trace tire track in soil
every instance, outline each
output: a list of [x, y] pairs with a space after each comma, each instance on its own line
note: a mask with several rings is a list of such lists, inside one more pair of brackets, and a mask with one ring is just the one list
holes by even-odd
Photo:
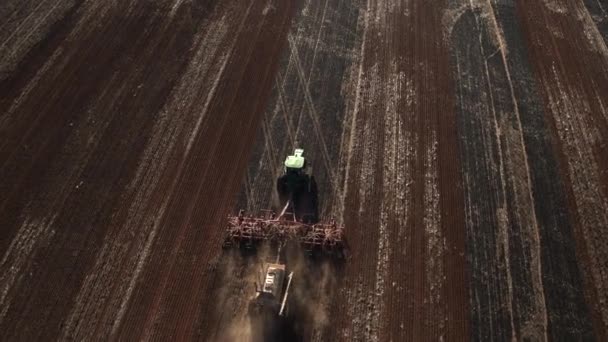
[[[169, 266], [162, 275], [150, 267], [143, 275], [142, 289], [135, 292], [133, 307], [142, 313], [149, 312], [149, 316], [141, 318], [136, 312], [126, 314], [132, 319], [121, 328], [123, 333], [133, 334], [133, 326], [147, 326], [152, 330], [148, 335], [155, 338], [208, 338], [211, 317], [207, 307], [203, 306], [212, 274], [210, 267], [206, 265], [218, 255], [223, 234], [223, 221], [237, 183], [229, 183], [237, 178], [244, 165], [248, 147], [242, 142], [253, 139], [273, 77], [279, 50], [283, 43], [293, 9], [291, 4], [283, 3], [254, 1], [250, 14], [246, 19], [245, 27], [258, 27], [258, 29], [244, 31], [237, 44], [226, 69], [232, 72], [220, 81], [217, 95], [211, 101], [209, 112], [210, 118], [204, 122], [200, 133], [193, 144], [192, 159], [187, 161], [176, 192], [168, 208], [168, 215], [163, 222], [178, 229], [177, 236], [171, 236], [173, 229], [169, 228], [161, 231], [150, 258], [150, 265], [161, 264], [168, 260]], [[162, 292], [163, 278], [172, 281], [166, 292]], [[264, 58], [274, 61], [261, 68], [258, 62]], [[242, 113], [250, 113], [245, 121], [240, 120]], [[250, 56], [245, 63], [239, 63], [242, 56]], [[193, 182], [199, 182], [198, 189], [191, 189]], [[148, 285], [157, 283], [160, 279], [159, 289]], [[224, 112], [222, 120], [216, 120], [219, 114]], [[206, 166], [202, 171], [204, 178], [199, 170], [200, 166]], [[233, 80], [238, 81], [235, 92]], [[202, 144], [203, 139], [209, 144]], [[173, 327], [167, 328], [166, 323]]]
[[[333, 38], [333, 33], [319, 33], [324, 22], [330, 22], [324, 30], [330, 31], [340, 19], [334, 3], [326, 11], [322, 0], [305, 4], [301, 16], [296, 20], [297, 34], [291, 43], [291, 54], [298, 54], [299, 58], [289, 58], [279, 90], [274, 111], [268, 113], [270, 125], [276, 120], [277, 130], [264, 129], [264, 144], [258, 142], [250, 165], [256, 165], [257, 169], [250, 170], [250, 178], [260, 177], [250, 189], [259, 196], [255, 206], [273, 190], [273, 172], [262, 169], [267, 161], [263, 154], [280, 155], [281, 149], [270, 151], [264, 150], [283, 140], [289, 127], [277, 112], [283, 108], [302, 108], [295, 112], [287, 112], [288, 118], [295, 118], [299, 132], [310, 132], [319, 127], [301, 116], [303, 110], [327, 107], [337, 89], [344, 100], [344, 109], [338, 112], [316, 110], [319, 119], [332, 120], [335, 112], [343, 123], [336, 125], [322, 125], [328, 138], [327, 146], [340, 146], [331, 153], [339, 179], [337, 184], [342, 184], [341, 177], [346, 177], [344, 221], [348, 227], [353, 255], [346, 268], [346, 278], [341, 280], [330, 305], [331, 329], [320, 334], [311, 332], [312, 336], [331, 340], [409, 338], [427, 335], [436, 337], [449, 331], [451, 336], [462, 336], [465, 324], [466, 299], [463, 259], [464, 239], [460, 240], [460, 247], [446, 252], [441, 231], [451, 224], [447, 237], [458, 243], [458, 214], [449, 200], [457, 199], [451, 184], [458, 169], [457, 153], [447, 148], [454, 145], [455, 133], [448, 119], [441, 125], [435, 100], [421, 101], [425, 95], [434, 100], [437, 93], [449, 93], [446, 87], [436, 85], [446, 83], [436, 78], [429, 81], [422, 75], [414, 81], [414, 72], [418, 63], [410, 54], [409, 66], [399, 58], [391, 64], [391, 57], [417, 50], [424, 50], [430, 57], [438, 54], [441, 45], [426, 44], [420, 39], [415, 41], [414, 28], [422, 24], [409, 18], [409, 27], [400, 24], [404, 22], [398, 14], [420, 8], [418, 3], [379, 3], [373, 11], [358, 5], [359, 19], [348, 26], [342, 25], [335, 35], [340, 38], [358, 31], [365, 31], [363, 17], [387, 16], [386, 22], [364, 32], [360, 74], [355, 52], [345, 62], [350, 79], [335, 71], [329, 73], [338, 77], [337, 85], [322, 69], [308, 77], [312, 85], [321, 74], [328, 91], [316, 93], [316, 87], [309, 88], [310, 96], [306, 96], [306, 70], [316, 70], [316, 57], [325, 70], [333, 70], [327, 65], [337, 58], [335, 50], [348, 51], [338, 45], [330, 56], [316, 50]], [[409, 306], [415, 293], [404, 294], [414, 269], [403, 271], [403, 261], [410, 265], [414, 258], [418, 263], [416, 283], [420, 300], [415, 307]], [[415, 309], [421, 311], [426, 325], [421, 331], [413, 332], [413, 325], [406, 328], [404, 324]], [[322, 173], [320, 178], [316, 167], [314, 171], [322, 193], [319, 197], [342, 196], [339, 191], [327, 191], [328, 175]], [[412, 32], [411, 46], [400, 45], [398, 38], [407, 28]], [[311, 141], [312, 148], [298, 136], [315, 163], [316, 143]], [[440, 156], [455, 166], [433, 170]], [[326, 16], [326, 20], [311, 27], [306, 14], [319, 18]], [[440, 284], [443, 275], [448, 276], [452, 284], [462, 284], [448, 289]], [[324, 206], [324, 214], [330, 207], [336, 215], [343, 210], [338, 203]], [[442, 306], [448, 293], [459, 304]], [[396, 183], [406, 195], [389, 190], [389, 183]], [[414, 250], [414, 246], [423, 246], [428, 238], [432, 247]], [[421, 262], [430, 256], [439, 261], [426, 265]], [[437, 305], [429, 310], [423, 303], [431, 299]], [[435, 119], [422, 119], [427, 115], [413, 114], [417, 111], [432, 114]], [[406, 190], [414, 184], [413, 179], [421, 180], [415, 191]], [[381, 332], [382, 324], [391, 325], [390, 333]], [[392, 246], [394, 240], [403, 246], [410, 240], [408, 248]], [[441, 31], [430, 32], [441, 42]], [[314, 49], [305, 49], [307, 41], [314, 42]], [[424, 201], [431, 206], [429, 210], [422, 210]], [[435, 10], [427, 6], [424, 16]], [[387, 37], [378, 42], [379, 32]], [[414, 201], [420, 214], [414, 215]], [[416, 233], [416, 244], [411, 239], [412, 233]], [[444, 58], [442, 70], [449, 66]], [[453, 219], [440, 220], [442, 214]], [[447, 197], [441, 202], [439, 192]], [[427, 61], [426, 57], [418, 57], [418, 61]], [[273, 144], [268, 143], [269, 130]], [[414, 218], [420, 228], [414, 229]], [[444, 316], [442, 321], [434, 316]], [[438, 148], [440, 140], [444, 147]]]
[[[11, 297], [13, 305], [4, 311], [7, 315], [1, 322], [5, 329], [3, 335], [23, 338], [36, 336], [49, 338], [58, 334], [88, 269], [92, 266], [107, 229], [120, 193], [124, 191], [139, 159], [139, 150], [147, 140], [147, 131], [152, 128], [155, 116], [149, 116], [149, 120], [142, 120], [141, 114], [157, 113], [167, 95], [162, 94], [172, 87], [171, 83], [183, 63], [175, 63], [175, 52], [184, 49], [174, 37], [188, 30], [190, 22], [180, 14], [188, 14], [193, 21], [192, 13], [176, 12], [178, 21], [186, 25], [169, 36], [161, 32], [171, 27], [175, 31], [175, 25], [157, 20], [164, 18], [163, 5], [155, 6], [139, 2], [135, 5], [124, 3], [122, 11], [119, 6], [97, 12], [100, 21], [104, 19], [100, 12], [111, 18], [117, 9], [123, 15], [105, 23], [101, 30], [88, 31], [102, 39], [83, 36], [81, 26], [67, 28], [74, 33], [73, 43], [81, 39], [93, 46], [92, 42], [105, 45], [109, 54], [103, 55], [96, 51], [98, 64], [116, 68], [117, 72], [109, 73], [102, 68], [97, 68], [98, 75], [105, 73], [105, 79], [90, 73], [92, 65], [79, 63], [93, 61], [91, 49], [82, 49], [82, 45], [73, 44], [75, 50], [65, 49], [62, 64], [44, 67], [42, 77], [31, 78], [40, 85], [24, 88], [30, 98], [17, 99], [24, 102], [16, 109], [28, 113], [37, 113], [45, 122], [45, 136], [36, 138], [36, 146], [48, 160], [34, 157], [25, 167], [35, 170], [22, 176], [50, 189], [36, 196], [34, 210], [42, 215], [60, 215], [41, 219], [49, 225], [48, 241], [37, 239], [34, 254], [19, 273], [18, 284], [11, 287], [11, 293], [19, 294], [19, 298]], [[255, 51], [266, 51], [276, 56], [290, 15], [289, 6], [282, 6], [271, 18], [259, 40], [250, 43]], [[67, 117], [56, 121], [55, 129], [49, 124], [48, 111], [33, 111], [29, 105], [42, 97], [33, 97], [61, 73], [72, 88], [64, 87], [55, 88], [56, 101], [50, 103], [62, 108]], [[262, 103], [269, 86], [263, 86], [272, 73], [274, 63], [270, 63], [267, 68], [258, 68], [258, 73], [250, 74], [241, 84], [241, 96], [247, 95], [247, 88], [260, 79], [261, 90], [252, 95]], [[109, 326], [89, 326], [82, 327], [80, 333], [87, 329], [96, 330], [107, 336]], [[93, 119], [78, 118], [76, 110], [88, 107]], [[26, 205], [27, 198], [8, 201], [7, 208]], [[132, 121], [126, 122], [113, 114], [123, 112], [132, 113]], [[59, 33], [58, 42], [49, 43], [49, 50], [59, 46], [63, 36]], [[224, 80], [224, 90], [228, 93], [235, 83]], [[125, 39], [116, 40], [117, 28], [128, 31], [132, 34], [117, 34]], [[246, 108], [241, 104], [232, 114], [247, 113]], [[24, 221], [25, 228], [41, 229], [36, 222], [31, 228], [31, 221]], [[121, 307], [105, 307], [106, 317]], [[141, 101], [132, 99], [143, 91], [149, 92]], [[154, 75], [162, 75], [167, 82], [152, 81]], [[216, 99], [214, 117], [222, 114], [218, 109], [220, 101]], [[80, 140], [84, 137], [89, 138], [84, 150]], [[67, 101], [80, 101], [78, 105], [65, 106]], [[74, 171], [56, 170], [59, 166], [67, 166]], [[244, 126], [256, 130], [253, 121]], [[78, 12], [79, 20], [85, 18], [86, 13]], [[87, 227], [77, 233], [72, 227]], [[112, 37], [112, 43], [107, 43], [103, 37]], [[244, 161], [243, 155], [236, 154], [237, 160]], [[218, 164], [225, 169], [230, 168], [230, 164]], [[260, 53], [255, 53], [252, 58], [261, 59]], [[89, 318], [88, 324], [97, 324], [93, 318]], [[103, 293], [94, 293], [102, 299], [106, 298]], [[125, 98], [129, 98], [130, 107], [125, 106]], [[40, 169], [45, 170], [42, 179], [38, 173]], [[119, 47], [128, 41], [129, 48]], [[156, 194], [151, 200], [163, 199]], [[89, 87], [82, 86], [92, 79], [97, 81], [89, 82]], [[73, 180], [66, 181], [71, 171]], [[63, 188], [55, 195], [56, 186]], [[58, 198], [51, 201], [48, 194]], [[254, 106], [253, 113], [261, 110]], [[242, 137], [252, 139], [250, 134]], [[41, 322], [32, 326], [32, 321]], [[250, 63], [247, 70], [253, 70]], [[73, 61], [77, 64], [66, 64]]]
[[[571, 226], [566, 207], [563, 183], [555, 169], [556, 157], [552, 151], [548, 128], [542, 117], [543, 113], [533, 76], [518, 28], [512, 25], [516, 15], [515, 6], [493, 2], [465, 2], [453, 1], [453, 17], [444, 21], [452, 23], [446, 27], [452, 43], [459, 91], [459, 127], [464, 137], [461, 142], [466, 180], [468, 236], [469, 254], [472, 266], [471, 287], [473, 336], [478, 339], [507, 338], [514, 336], [518, 339], [534, 336], [538, 339], [545, 339], [549, 336], [568, 336], [572, 339], [590, 338], [589, 319], [583, 294], [580, 288], [580, 273], [571, 239]], [[501, 235], [508, 240], [508, 252], [494, 254], [492, 245], [497, 238], [488, 239], [500, 224], [500, 211], [507, 213], [508, 232]], [[479, 31], [479, 44], [470, 39], [471, 32]], [[511, 325], [511, 330], [492, 328]], [[486, 91], [479, 97], [479, 89], [485, 87]]]
[[[202, 158], [189, 149], [199, 146], [197, 143], [200, 138], [201, 134], [206, 133], [211, 120], [209, 120], [206, 113], [197, 120], [202, 120], [197, 126], [188, 139], [184, 159], [180, 162], [180, 166], [177, 171], [177, 176], [174, 184], [170, 186], [171, 192], [166, 205], [168, 210], [168, 215], [170, 215], [172, 208], [175, 204], [171, 203], [175, 196], [180, 196], [180, 187], [183, 193], [184, 182], [179, 178], [184, 177], [184, 172], [188, 172], [188, 167], [192, 168], [191, 163], [193, 162], [187, 158], [192, 155], [194, 156], [190, 158]], [[160, 230], [161, 235], [152, 242], [150, 259], [152, 257], [151, 261], [146, 260], [148, 264], [162, 261], [155, 261], [155, 258], [163, 260], [168, 256], [170, 259], [168, 265], [174, 264], [177, 257], [175, 253], [180, 248], [183, 241], [183, 235], [180, 240], [180, 235], [172, 234], [172, 230]], [[136, 296], [133, 300], [148, 300], [152, 299], [153, 303], [145, 304], [154, 307], [144, 309], [143, 312], [147, 312], [150, 317], [140, 317], [140, 315], [130, 315], [140, 320], [145, 320], [141, 323], [136, 324], [152, 324], [157, 319], [155, 315], [159, 314], [157, 306], [161, 305], [160, 301], [163, 300], [162, 296], [167, 286], [167, 282], [169, 278], [169, 271], [162, 275], [160, 289], [157, 295], [140, 295], [136, 292]], [[238, 33], [235, 40], [229, 46], [224, 56], [219, 57], [225, 59], [219, 73], [216, 77], [216, 82], [219, 82], [217, 90], [211, 89], [211, 96], [208, 101], [213, 101], [217, 95], [221, 96], [226, 90], [226, 84], [224, 80], [225, 75], [224, 71], [229, 62], [232, 67], [233, 61], [234, 49], [237, 45], [240, 36]], [[240, 33], [246, 22], [249, 18], [250, 9], [254, 2], [249, 2], [243, 7], [236, 4], [233, 4], [235, 13], [244, 13], [239, 21], [240, 25], [236, 28], [236, 32]], [[159, 250], [158, 245], [162, 242], [176, 245], [176, 248], [172, 248]], [[217, 146], [217, 141], [220, 130], [216, 129], [217, 134], [210, 138], [210, 146]], [[157, 272], [149, 267], [145, 272], [143, 276], [151, 277]], [[159, 217], [160, 222], [158, 223], [161, 227], [167, 225], [167, 216]], [[224, 120], [215, 123], [221, 130], [226, 121]], [[149, 325], [147, 329], [141, 331], [148, 334], [153, 333], [152, 329]], [[182, 223], [181, 230], [181, 235], [185, 234], [186, 225]], [[236, 70], [237, 77], [244, 71], [242, 67]], [[186, 210], [192, 211], [194, 206], [188, 205]], [[210, 107], [212, 102], [208, 102], [203, 108]], [[194, 198], [200, 190], [199, 188], [195, 193]], [[155, 290], [154, 288], [149, 288], [150, 291]], [[170, 240], [172, 237], [178, 240]], [[158, 280], [153, 283], [159, 284]], [[197, 127], [201, 125], [200, 129]], [[183, 219], [189, 219], [186, 217]], [[180, 186], [180, 181], [182, 182]]]
[[[588, 23], [592, 20], [596, 27], [590, 26], [585, 32], [589, 32], [593, 35], [597, 33], [593, 32], [593, 31], [597, 30], [603, 39], [604, 41], [604, 47], [608, 42], [608, 4], [603, 3], [599, 0], [583, 0], [584, 4], [587, 9], [587, 12], [583, 11], [581, 13], [582, 15], [590, 17]], [[582, 10], [582, 6], [578, 8]]]
[[[345, 28], [351, 26], [353, 21], [353, 5], [342, 3], [333, 4], [326, 1], [308, 1], [300, 6], [300, 15], [294, 23], [294, 31], [290, 35], [289, 52], [283, 56], [283, 66], [274, 93], [272, 105], [268, 108], [266, 116], [268, 124], [266, 132], [259, 133], [270, 137], [271, 143], [277, 150], [271, 151], [258, 143], [254, 149], [250, 164], [249, 173], [255, 198], [246, 207], [245, 196], [242, 192], [239, 201], [239, 207], [254, 211], [271, 207], [277, 209], [280, 205], [274, 198], [275, 180], [281, 170], [279, 165], [286, 154], [290, 153], [295, 141], [310, 150], [309, 161], [313, 168], [312, 172], [317, 182], [321, 185], [320, 192], [331, 190], [333, 181], [327, 174], [339, 144], [326, 142], [324, 148], [321, 136], [330, 140], [341, 134], [343, 106], [339, 92], [344, 63], [350, 63], [348, 57], [335, 59], [334, 54], [335, 48], [347, 51], [352, 48], [352, 34], [345, 40], [343, 30], [332, 29], [333, 25], [346, 22]], [[320, 195], [320, 207], [322, 215], [331, 215], [331, 196]], [[336, 76], [328, 77], [327, 72], [337, 72]], [[315, 152], [317, 148], [321, 151], [326, 150], [328, 154]], [[322, 95], [330, 91], [334, 96]]]
[[608, 126], [604, 99], [608, 98], [608, 54], [603, 40], [583, 3], [578, 1], [560, 0], [550, 4], [518, 1], [518, 13], [526, 40], [535, 73], [541, 87], [546, 119], [552, 129], [552, 143], [557, 155], [560, 175], [567, 185], [569, 213], [573, 219], [574, 234], [576, 242], [576, 251], [582, 271], [587, 301], [590, 308], [596, 337], [601, 340], [607, 336], [608, 314], [606, 307], [608, 300], [606, 272], [608, 259], [605, 236], [603, 232], [608, 225], [608, 172], [608, 155], [606, 145]]
[[[97, 244], [103, 236], [106, 221], [111, 215], [117, 196], [122, 190], [137, 160], [136, 156], [145, 141], [146, 132], [151, 125], [149, 120], [143, 120], [162, 103], [163, 93], [179, 69], [179, 64], [168, 60], [174, 57], [172, 51], [179, 48], [179, 42], [171, 43], [158, 38], [151, 41], [145, 31], [134, 29], [135, 25], [144, 27], [158, 19], [159, 8], [151, 8], [148, 16], [136, 22], [117, 17], [125, 25], [115, 25], [134, 33], [123, 40], [114, 39], [109, 45], [102, 39], [90, 39], [89, 42], [100, 42], [112, 52], [114, 46], [123, 53], [121, 59], [94, 51], [100, 64], [106, 63], [120, 71], [101, 79], [90, 72], [86, 65], [79, 64], [80, 57], [89, 63], [92, 59], [91, 49], [66, 49], [66, 60], [74, 62], [68, 70], [73, 74], [73, 98], [80, 99], [82, 107], [88, 108], [86, 114], [77, 119], [54, 117], [62, 127], [75, 127], [70, 131], [47, 131], [52, 143], [57, 143], [57, 137], [52, 135], [69, 133], [49, 157], [50, 163], [40, 165], [40, 160], [32, 160], [34, 165], [46, 170], [41, 180], [36, 178], [39, 172], [26, 174], [35, 187], [40, 185], [40, 193], [30, 197], [27, 190], [22, 220], [39, 220], [48, 221], [47, 217], [53, 217], [52, 227], [23, 227], [37, 230], [38, 240], [29, 242], [38, 246], [31, 255], [3, 258], [11, 262], [16, 258], [28, 258], [16, 284], [11, 284], [11, 305], [4, 306], [6, 317], [2, 322], [6, 337], [33, 338], [49, 338], [57, 334], [68, 309], [89, 265], [96, 256]], [[164, 82], [154, 81], [148, 89], [151, 98], [137, 97], [138, 84], [150, 83], [151, 70], [165, 70]], [[52, 85], [56, 70], [50, 67], [47, 75], [31, 90], [33, 94]], [[59, 106], [62, 112], [74, 115], [74, 106], [55, 100], [52, 105]], [[27, 98], [16, 110], [29, 111], [35, 99]], [[125, 62], [135, 56], [147, 67], [129, 65]], [[90, 78], [97, 78], [97, 89], [83, 86]], [[123, 120], [114, 113], [131, 112], [131, 121]], [[130, 38], [131, 49], [119, 48]], [[72, 39], [87, 39], [71, 31]], [[166, 46], [166, 50], [156, 49], [157, 45]], [[59, 108], [50, 106], [51, 114]], [[101, 29], [102, 36], [109, 31]], [[68, 68], [64, 62], [59, 68]], [[12, 267], [3, 262], [3, 267]], [[156, 25], [160, 31], [164, 26]], [[73, 99], [64, 95], [64, 99]]]
[[[64, 121], [63, 126], [76, 126], [75, 130], [86, 129], [83, 135], [90, 134], [93, 123], [98, 119], [97, 134], [89, 135], [84, 157], [74, 148], [83, 137], [77, 135], [74, 142], [67, 142], [68, 151], [62, 151], [68, 158], [58, 157], [59, 166], [51, 164], [49, 178], [45, 180], [51, 184], [49, 191], [43, 198], [33, 199], [33, 215], [44, 215], [50, 202], [50, 212], [45, 215], [57, 216], [52, 232], [57, 231], [52, 241], [36, 241], [40, 246], [29, 262], [29, 279], [21, 279], [20, 287], [12, 288], [19, 297], [14, 300], [9, 312], [41, 323], [47, 329], [39, 329], [29, 324], [25, 327], [18, 324], [12, 327], [21, 334], [44, 333], [50, 336], [56, 332], [65, 311], [71, 303], [71, 293], [81, 280], [88, 264], [95, 255], [95, 243], [103, 233], [103, 217], [108, 217], [111, 204], [127, 178], [130, 163], [136, 162], [137, 158], [125, 159], [130, 153], [136, 153], [143, 140], [125, 139], [116, 139], [106, 132], [103, 127], [119, 136], [138, 137], [131, 132], [138, 132], [145, 137], [148, 124], [140, 115], [154, 110], [155, 102], [143, 103], [133, 99], [133, 94], [120, 92], [124, 89], [114, 83], [119, 79], [113, 74], [103, 86], [98, 104], [92, 101], [91, 110], [112, 114], [124, 110], [133, 112], [133, 121], [126, 122], [114, 117], [93, 116], [89, 121], [74, 125]], [[67, 182], [67, 190], [74, 193], [68, 195], [59, 191], [61, 207], [57, 207], [51, 194], [55, 194], [54, 184], [59, 183], [64, 174], [75, 163], [75, 175], [79, 179], [80, 183]], [[149, 74], [149, 69], [137, 68], [125, 69], [126, 82], [121, 82], [123, 87], [136, 88], [139, 81], [145, 81], [142, 75]], [[144, 62], [151, 56], [145, 44], [151, 43], [145, 39], [132, 39], [133, 50], [143, 52], [141, 57]], [[162, 99], [163, 83], [157, 83], [150, 91], [159, 95], [155, 98]], [[153, 56], [161, 65], [166, 59], [167, 53]], [[79, 233], [63, 228], [67, 226], [84, 227]], [[128, 106], [140, 104], [142, 109], [139, 113]], [[108, 93], [107, 88], [116, 88], [119, 94]], [[101, 197], [103, 201], [93, 201], [86, 196]], [[167, 82], [171, 82], [171, 69], [167, 69]], [[81, 251], [92, 248], [90, 254], [86, 255]], [[91, 159], [95, 161], [94, 166], [86, 162]], [[124, 145], [128, 145], [133, 149], [128, 152]], [[125, 97], [129, 98], [129, 105], [125, 105]], [[2, 322], [10, 324], [12, 320], [8, 319]], [[89, 102], [93, 99], [82, 94]], [[94, 159], [85, 154], [97, 155]], [[107, 107], [98, 108], [103, 102]], [[84, 209], [80, 203], [88, 203]], [[39, 280], [37, 286], [29, 286]], [[129, 50], [123, 50], [128, 57]], [[102, 150], [98, 151], [98, 146], [103, 146]], [[62, 261], [67, 267], [61, 267]], [[73, 261], [77, 255], [79, 260]], [[72, 214], [79, 213], [80, 217]], [[84, 161], [84, 165], [77, 164]]]
[[[198, 131], [202, 119], [205, 115], [209, 99], [214, 93], [227, 61], [225, 56], [234, 39], [226, 39], [230, 31], [238, 31], [230, 28], [229, 23], [238, 23], [242, 20], [229, 20], [238, 9], [234, 2], [221, 10], [216, 10], [209, 20], [205, 18], [212, 6], [200, 9], [192, 8], [188, 15], [202, 15], [203, 28], [213, 26], [214, 30], [202, 29], [196, 35], [196, 46], [186, 70], [155, 125], [151, 141], [146, 148], [136, 173], [123, 202], [133, 204], [117, 212], [111, 226], [112, 232], [108, 234], [96, 263], [78, 294], [77, 305], [73, 308], [64, 330], [65, 337], [105, 336], [114, 336], [123, 319], [137, 282], [146, 262], [160, 225], [159, 219], [165, 214], [169, 189], [175, 186], [178, 171], [189, 151], [186, 145]], [[90, 328], [96, 325], [113, 327], [99, 331]], [[99, 292], [106, 293], [103, 299], [96, 298]]]
[[63, 20], [65, 17], [79, 2], [75, 1], [7, 1], [0, 6], [0, 81], [3, 81], [17, 69], [19, 64], [33, 47], [46, 37], [53, 30], [53, 26], [59, 21]]
[[107, 1], [7, 2], [0, 7], [0, 43], [15, 53], [2, 55], [0, 78], [0, 164], [0, 222], [5, 228], [0, 236], [0, 335], [7, 339], [223, 339], [222, 332], [239, 320], [246, 306], [252, 265], [241, 259], [232, 268], [236, 273], [226, 277], [218, 260], [225, 216], [247, 168], [237, 208], [259, 209], [272, 205], [277, 166], [295, 142], [305, 147], [320, 189], [322, 215], [340, 217], [346, 224], [353, 254], [330, 291], [320, 282], [309, 294], [315, 310], [331, 318], [329, 324], [315, 322], [303, 336], [307, 340], [381, 340], [550, 338], [593, 339], [606, 337], [605, 283], [606, 245], [601, 228], [607, 226], [608, 181], [606, 145], [608, 85], [605, 12], [600, 2], [565, 0], [507, 3], [497, 0], [447, 1], [397, 0], [280, 2], [265, 0], [204, 2]]
[[[4, 138], [0, 152], [1, 159], [0, 178], [11, 182], [0, 182], [0, 192], [4, 193], [0, 201], [0, 214], [5, 227], [0, 242], [0, 250], [3, 254], [19, 226], [17, 222], [19, 212], [25, 203], [15, 199], [28, 176], [38, 172], [57, 150], [57, 146], [48, 143], [49, 136], [56, 132], [58, 128], [56, 122], [69, 121], [65, 119], [67, 110], [55, 116], [55, 125], [46, 124], [45, 129], [35, 135], [31, 134], [32, 130], [26, 131], [33, 126], [36, 128], [45, 110], [51, 111], [54, 101], [60, 102], [57, 90], [69, 89], [70, 82], [56, 82], [55, 88], [49, 87], [43, 90], [46, 101], [30, 98], [28, 103], [23, 103], [40, 81], [57, 79], [67, 63], [68, 57], [59, 46], [71, 29], [78, 6], [75, 6], [51, 31], [39, 48], [33, 49], [31, 56], [25, 59], [27, 63], [23, 70], [0, 83], [0, 91], [3, 95], [0, 99], [0, 132]], [[71, 100], [64, 99], [61, 105], [67, 107], [75, 104], [82, 105], [83, 100]], [[64, 76], [69, 80], [74, 75], [67, 72]], [[21, 106], [30, 108], [16, 111]], [[39, 162], [36, 167], [34, 160]], [[77, 54], [72, 49], [71, 54]], [[62, 62], [60, 57], [65, 57]]]

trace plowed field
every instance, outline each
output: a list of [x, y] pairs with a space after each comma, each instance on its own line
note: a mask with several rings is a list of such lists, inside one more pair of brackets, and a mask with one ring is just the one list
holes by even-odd
[[[297, 280], [293, 295], [305, 303], [295, 337], [311, 341], [564, 340], [604, 340], [608, 339], [608, 5], [605, 0], [308, 0], [294, 1], [272, 0], [6, 0], [0, 3], [0, 340], [173, 340], [240, 341], [250, 336], [246, 311], [258, 266], [256, 258], [221, 250], [226, 216], [244, 208], [251, 211], [281, 207], [274, 187], [285, 157], [296, 147], [304, 148], [318, 186], [320, 216], [334, 218], [345, 225], [351, 254], [344, 264], [309, 263], [300, 255], [292, 256]], [[260, 249], [257, 259], [270, 252]]]

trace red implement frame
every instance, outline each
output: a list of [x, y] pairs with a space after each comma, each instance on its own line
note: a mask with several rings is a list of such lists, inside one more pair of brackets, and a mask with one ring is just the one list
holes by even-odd
[[333, 219], [326, 223], [322, 223], [309, 224], [297, 221], [292, 213], [283, 213], [278, 218], [273, 211], [265, 210], [262, 216], [255, 217], [251, 215], [246, 215], [242, 209], [237, 216], [228, 216], [227, 235], [224, 244], [225, 247], [238, 246], [252, 247], [266, 241], [282, 244], [289, 241], [294, 241], [299, 242], [307, 251], [318, 251], [335, 252], [343, 254], [345, 246], [344, 233], [344, 227], [336, 223]]

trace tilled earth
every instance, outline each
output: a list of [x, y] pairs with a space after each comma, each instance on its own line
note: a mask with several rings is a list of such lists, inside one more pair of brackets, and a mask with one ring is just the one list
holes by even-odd
[[273, 188], [284, 158], [295, 147], [304, 147], [319, 188], [320, 213], [345, 224], [351, 253], [344, 264], [307, 262], [301, 255], [292, 256], [297, 281], [293, 292], [304, 308], [297, 330], [299, 339], [320, 341], [493, 340], [606, 340], [608, 333], [608, 5], [605, 0], [311, 0], [293, 1], [271, 0], [5, 0], [0, 5], [0, 334], [1, 340], [241, 340], [250, 335], [245, 313], [259, 261], [273, 253], [264, 250], [254, 257], [221, 250], [225, 217], [243, 207], [251, 211], [281, 207]]

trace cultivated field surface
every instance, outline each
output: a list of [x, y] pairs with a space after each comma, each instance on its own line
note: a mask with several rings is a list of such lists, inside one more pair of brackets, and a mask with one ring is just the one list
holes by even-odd
[[246, 310], [260, 263], [273, 252], [262, 248], [254, 256], [222, 249], [226, 216], [244, 210], [281, 209], [274, 187], [285, 157], [296, 147], [304, 148], [318, 187], [320, 215], [345, 224], [350, 253], [344, 263], [312, 262], [297, 252], [290, 260], [295, 273], [294, 297], [302, 306], [291, 338], [306, 341], [407, 341], [608, 340], [608, 0], [0, 0], [0, 341], [75, 340], [245, 341], [252, 335]]

